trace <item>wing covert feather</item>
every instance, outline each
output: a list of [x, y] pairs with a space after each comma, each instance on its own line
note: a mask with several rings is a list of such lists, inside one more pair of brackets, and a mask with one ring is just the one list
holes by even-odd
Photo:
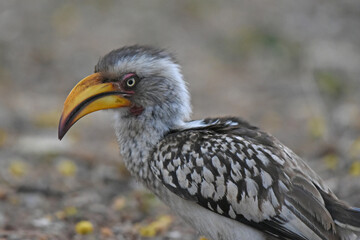
[[[150, 165], [152, 172], [170, 191], [185, 199], [197, 202], [201, 206], [219, 214], [263, 230], [282, 239], [313, 239], [338, 239], [334, 233], [334, 222], [325, 207], [324, 202], [314, 183], [308, 180], [296, 169], [298, 157], [272, 136], [257, 129], [240, 120], [232, 119], [221, 119], [213, 125], [185, 130], [171, 131], [157, 146], [153, 153]], [[302, 231], [308, 235], [303, 235], [299, 229], [307, 229]]]

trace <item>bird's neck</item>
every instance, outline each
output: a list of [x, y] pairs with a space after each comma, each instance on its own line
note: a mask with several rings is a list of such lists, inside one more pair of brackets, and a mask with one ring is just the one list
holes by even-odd
[[127, 114], [122, 111], [117, 112], [115, 118], [115, 126], [116, 134], [119, 145], [120, 153], [126, 166], [132, 175], [144, 182], [147, 182], [152, 177], [148, 163], [149, 156], [154, 147], [175, 123], [165, 122], [159, 119], [162, 116], [157, 116], [152, 109], [145, 109], [141, 115], [137, 116]]

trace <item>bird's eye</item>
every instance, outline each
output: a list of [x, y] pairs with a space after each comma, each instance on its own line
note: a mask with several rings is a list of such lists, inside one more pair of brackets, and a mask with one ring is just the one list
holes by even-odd
[[135, 78], [129, 78], [126, 83], [128, 87], [133, 87], [134, 86], [136, 82]]

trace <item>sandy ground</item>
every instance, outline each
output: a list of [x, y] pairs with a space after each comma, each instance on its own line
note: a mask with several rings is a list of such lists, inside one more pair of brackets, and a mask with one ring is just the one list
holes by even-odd
[[[192, 96], [193, 118], [229, 115], [240, 116], [274, 135], [308, 161], [327, 182], [339, 197], [359, 207], [360, 203], [360, 33], [360, 2], [356, 0], [338, 1], [288, 1], [282, 0], [226, 1], [115, 1], [111, 0], [79, 2], [65, 1], [12, 1], [0, 1], [0, 239], [198, 239], [196, 232], [171, 213], [169, 209], [132, 179], [121, 162], [112, 127], [112, 113], [104, 111], [95, 113], [76, 124], [61, 143], [57, 138], [57, 126], [63, 102], [71, 88], [81, 79], [91, 73], [99, 57], [111, 50], [125, 45], [146, 44], [168, 49], [174, 53], [183, 67], [183, 72]], [[82, 220], [91, 221], [93, 231], [87, 235], [78, 234], [74, 227]]]

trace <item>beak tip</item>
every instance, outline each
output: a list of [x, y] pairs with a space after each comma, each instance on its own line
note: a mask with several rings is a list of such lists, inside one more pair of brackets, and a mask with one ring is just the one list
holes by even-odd
[[69, 130], [67, 129], [64, 127], [63, 128], [60, 124], [58, 132], [58, 139], [61, 141], [67, 132]]
[[63, 116], [62, 115], [59, 122], [58, 133], [58, 139], [61, 141], [66, 133], [67, 131], [65, 127], [65, 125], [63, 121], [61, 120], [63, 120]]
[[58, 139], [61, 141], [63, 137], [64, 136], [59, 133], [58, 135]]

